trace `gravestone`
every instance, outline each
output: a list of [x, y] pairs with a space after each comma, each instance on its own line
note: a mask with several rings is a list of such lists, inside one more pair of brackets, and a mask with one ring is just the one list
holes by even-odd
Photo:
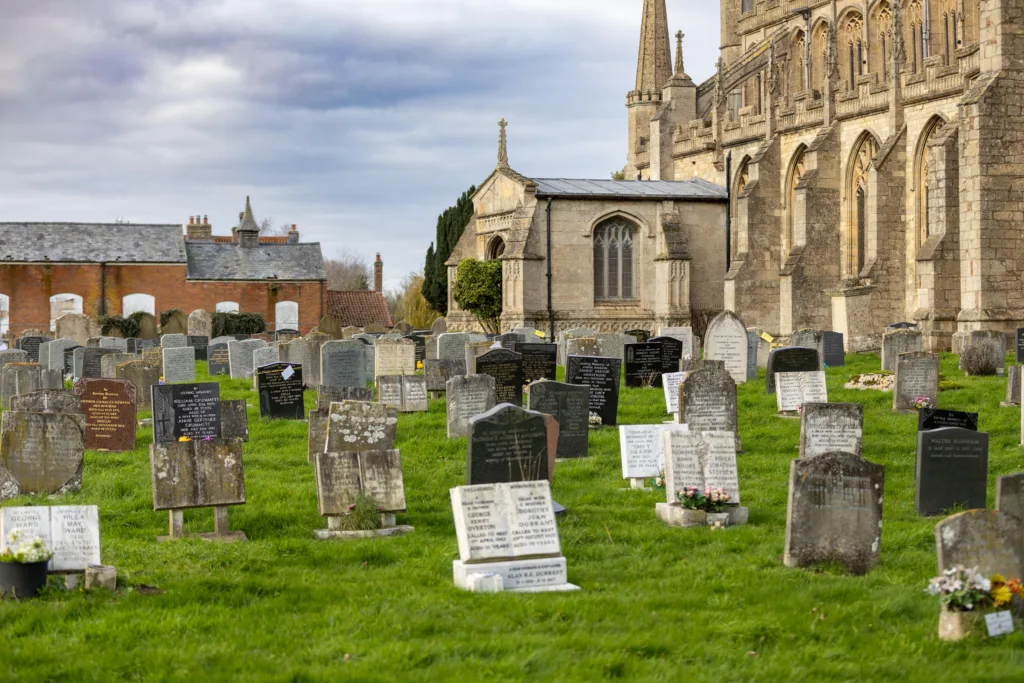
[[662, 346], [658, 344], [630, 344], [625, 346], [624, 352], [625, 360], [625, 382], [627, 387], [637, 388], [656, 387], [661, 384], [662, 370]]
[[280, 362], [261, 366], [256, 369], [256, 390], [259, 397], [260, 416], [264, 418], [278, 419], [301, 420], [305, 417], [303, 385], [303, 369], [301, 365]]
[[[406, 512], [406, 504], [400, 452], [396, 450], [376, 450], [360, 452], [340, 452], [318, 453], [315, 459], [318, 504], [320, 516], [336, 517], [348, 514], [350, 508], [360, 495], [368, 496], [376, 502], [378, 511], [386, 513]], [[317, 534], [321, 538], [330, 537]]]
[[126, 363], [140, 360], [141, 356], [131, 353], [113, 353], [105, 356], [100, 360], [101, 374], [101, 378], [111, 379], [116, 378], [116, 370], [119, 365]]
[[802, 329], [792, 334], [790, 340], [789, 346], [814, 349], [818, 352], [819, 364], [818, 370], [824, 370], [825, 366], [824, 352], [825, 354], [824, 332], [819, 330], [807, 329]]
[[208, 356], [209, 336], [200, 336], [190, 335], [187, 337], [188, 341], [188, 345], [195, 350], [195, 361], [208, 362]]
[[465, 348], [465, 361], [468, 374], [479, 374], [476, 370], [476, 359], [496, 349], [495, 343], [491, 341], [471, 341]]
[[431, 334], [436, 337], [448, 332], [447, 324], [445, 318], [439, 317], [432, 323], [431, 330]]
[[356, 340], [327, 341], [321, 348], [321, 386], [354, 387], [365, 387], [367, 383], [366, 366], [366, 345]]
[[252, 378], [254, 373], [253, 354], [256, 349], [267, 347], [266, 341], [253, 339], [240, 341], [228, 342], [229, 364], [229, 372], [232, 379], [241, 379]]
[[0, 403], [4, 408], [8, 408], [12, 396], [33, 392], [41, 389], [41, 371], [38, 363], [9, 363], [3, 366], [0, 372]]
[[902, 354], [923, 351], [923, 336], [921, 331], [916, 329], [902, 328], [883, 334], [881, 359], [883, 371], [895, 372], [898, 358]]
[[637, 340], [636, 343], [643, 344], [647, 343], [649, 339], [653, 336], [649, 330], [639, 329], [629, 329], [624, 332], [625, 335], [632, 336]]
[[254, 379], [260, 367], [276, 363], [280, 360], [278, 346], [274, 344], [261, 348], [253, 350]]
[[888, 325], [888, 329], [898, 330], [903, 329], [916, 329], [919, 327], [916, 323], [908, 322], [896, 322]]
[[1018, 473], [1013, 475], [1004, 476], [997, 478], [996, 503], [996, 510], [1002, 514], [1015, 518], [1019, 523], [1024, 522], [1024, 473]]
[[494, 341], [500, 344], [501, 348], [516, 352], [516, 344], [525, 343], [526, 339], [523, 335], [512, 333], [496, 335]]
[[834, 452], [850, 453], [862, 457], [864, 405], [852, 403], [821, 403], [809, 402], [804, 404], [801, 416], [800, 445], [800, 459]]
[[938, 567], [940, 573], [957, 566], [977, 569], [986, 576], [999, 574], [1007, 578], [1021, 576], [1024, 572], [1024, 538], [1021, 534], [1020, 521], [1011, 515], [999, 511], [974, 509], [946, 518], [936, 526], [935, 533]]
[[528, 410], [553, 416], [559, 425], [557, 451], [559, 458], [583, 458], [589, 455], [588, 439], [589, 435], [589, 387], [544, 380], [532, 383], [528, 387]]
[[218, 382], [151, 386], [151, 401], [153, 417], [153, 435], [154, 443], [172, 443], [184, 438], [195, 440], [224, 438], [222, 431], [222, 408]]
[[672, 337], [655, 337], [647, 343], [660, 345], [662, 349], [662, 373], [675, 373], [680, 371], [680, 363], [687, 354], [684, 349], [683, 343]]
[[758, 361], [758, 353], [760, 340], [756, 332], [752, 330], [747, 330], [747, 342], [748, 346], [747, 355], [747, 380], [752, 381], [757, 379]]
[[693, 331], [691, 327], [659, 327], [657, 337], [663, 338], [666, 337], [675, 339], [680, 342], [680, 347], [683, 351], [683, 356], [692, 356], [695, 347]]
[[825, 331], [823, 342], [823, 357], [825, 367], [841, 367], [845, 366], [845, 345], [843, 333], [829, 331]]
[[663, 433], [664, 444], [666, 505], [679, 506], [677, 494], [685, 488], [695, 487], [701, 491], [708, 489], [724, 489], [730, 499], [730, 504], [738, 505], [741, 501], [734, 433], [727, 431], [692, 431], [668, 430]]
[[341, 403], [346, 401], [367, 402], [373, 402], [374, 398], [374, 389], [371, 387], [357, 388], [345, 387], [320, 387], [317, 392], [317, 409], [322, 411], [325, 416], [328, 414], [332, 403]]
[[466, 347], [469, 343], [469, 335], [465, 333], [441, 333], [438, 338], [438, 358], [441, 360], [447, 360], [456, 363], [458, 370], [458, 374], [463, 375], [467, 374], [467, 369], [465, 365], [465, 353]]
[[621, 360], [597, 357], [568, 356], [566, 372], [566, 383], [589, 386], [589, 406], [590, 412], [599, 416], [603, 426], [616, 426], [618, 407], [621, 364]]
[[41, 389], [61, 389], [64, 387], [63, 374], [62, 370], [58, 369], [45, 369], [41, 371]]
[[661, 376], [667, 414], [678, 414], [679, 410], [679, 389], [681, 384], [689, 373], [683, 372], [677, 372], [673, 373], [666, 373]]
[[777, 409], [778, 413], [790, 413], [798, 411], [804, 403], [828, 403], [828, 398], [825, 374], [822, 370], [810, 372], [781, 372], [775, 374]]
[[211, 343], [207, 350], [208, 375], [213, 376], [221, 374], [229, 374], [230, 370], [228, 347], [228, 342], [222, 342], [218, 343]]
[[0, 371], [6, 365], [10, 363], [24, 363], [28, 362], [28, 355], [26, 351], [15, 349], [10, 349], [6, 350], [0, 350]]
[[637, 343], [636, 338], [622, 334], [599, 334], [595, 335], [598, 347], [598, 353], [595, 355], [614, 358], [621, 360], [625, 360], [625, 348], [627, 344], [633, 344]]
[[162, 353], [164, 382], [168, 384], [179, 382], [195, 382], [195, 348], [187, 347], [164, 347]]
[[362, 333], [362, 329], [358, 327], [352, 326], [346, 326], [342, 328], [342, 339], [348, 339], [352, 338], [356, 335]]
[[12, 397], [10, 410], [14, 412], [57, 413], [64, 413], [83, 414], [80, 401], [71, 391], [62, 390], [42, 390]]
[[59, 369], [63, 371], [65, 368], [64, 359], [66, 350], [80, 346], [74, 340], [64, 339], [59, 339], [46, 343], [46, 349], [48, 353], [48, 361], [47, 366], [51, 369]]
[[531, 481], [549, 478], [548, 446], [546, 421], [543, 414], [506, 404], [500, 404], [486, 412], [470, 418], [467, 451], [467, 485], [520, 481]]
[[158, 321], [154, 315], [147, 313], [142, 313], [137, 317], [139, 326], [138, 338], [148, 340], [159, 340], [158, 327]]
[[495, 379], [495, 403], [509, 403], [516, 406], [522, 406], [522, 396], [524, 383], [523, 358], [520, 354], [502, 349], [490, 351], [476, 359], [476, 368], [477, 374], [489, 375]]
[[154, 511], [175, 510], [204, 507], [221, 507], [246, 504], [246, 496], [243, 463], [243, 449], [241, 440], [214, 439], [150, 444], [150, 459]]
[[420, 364], [426, 357], [426, 339], [423, 335], [410, 334], [403, 337], [414, 344], [415, 352], [415, 361]]
[[970, 509], [986, 508], [988, 470], [988, 434], [957, 428], [941, 428], [918, 432], [916, 472], [916, 509], [919, 514], [926, 516], [938, 515], [958, 506]]
[[321, 351], [323, 343], [328, 340], [317, 333], [309, 338], [297, 338], [290, 341], [277, 344], [280, 362], [303, 366], [303, 380], [306, 387], [314, 389], [319, 386], [321, 373]]
[[961, 354], [964, 347], [970, 345], [981, 345], [992, 344], [992, 356], [988, 361], [998, 368], [1003, 367], [1008, 345], [1006, 333], [998, 330], [973, 330], [954, 333], [952, 340], [953, 354]]
[[685, 379], [679, 386], [679, 423], [688, 425], [690, 431], [737, 432], [737, 408], [736, 385], [729, 371], [714, 369], [707, 369], [689, 373]]
[[407, 339], [379, 339], [376, 345], [375, 352], [375, 377], [414, 374], [416, 370], [415, 345]]
[[100, 564], [100, 535], [98, 506], [52, 506], [10, 507], [0, 510], [0, 554], [8, 549], [6, 538], [12, 530], [19, 529], [29, 538], [42, 538], [45, 548], [53, 553], [48, 569], [52, 574], [81, 573], [91, 566]]
[[784, 560], [786, 567], [801, 567], [837, 561], [854, 574], [865, 574], [877, 565], [880, 557], [880, 549], [885, 470], [884, 466], [871, 463], [854, 454], [834, 452], [795, 460], [790, 463], [789, 493]]
[[227, 440], [240, 439], [244, 442], [249, 442], [249, 433], [247, 415], [247, 407], [245, 399], [220, 400], [221, 426], [221, 438]]
[[31, 335], [19, 338], [17, 348], [26, 352], [28, 358], [28, 362], [36, 363], [40, 363], [40, 348], [43, 343], [50, 341], [47, 337]]
[[423, 368], [427, 391], [434, 393], [442, 393], [446, 391], [446, 384], [449, 379], [456, 375], [456, 364], [451, 361], [445, 361], [437, 359], [425, 359]]
[[488, 412], [495, 406], [495, 385], [494, 378], [488, 375], [457, 375], [448, 381], [446, 387], [447, 413], [447, 438], [468, 437], [469, 422], [472, 417]]
[[182, 311], [175, 309], [168, 311], [161, 312], [160, 334], [165, 336], [171, 334], [179, 334], [183, 335], [187, 332], [188, 324], [188, 316]]
[[128, 340], [124, 338], [104, 337], [99, 338], [98, 348], [111, 349], [120, 353], [128, 353]]
[[704, 352], [704, 360], [719, 360], [724, 361], [726, 369], [737, 384], [745, 383], [747, 379], [747, 371], [748, 337], [745, 324], [731, 311], [726, 310], [716, 316], [709, 324], [705, 335]]
[[658, 424], [654, 425], [619, 425], [620, 458], [622, 462], [623, 478], [633, 480], [632, 488], [643, 488], [643, 480], [659, 476], [665, 469], [665, 445], [664, 432], [669, 431], [688, 432], [688, 426], [683, 424]]
[[427, 336], [424, 338], [425, 350], [425, 355], [424, 360], [438, 360], [437, 342], [437, 338], [432, 336]]
[[523, 374], [524, 383], [528, 384], [533, 382], [547, 379], [553, 381], [557, 379], [557, 345], [549, 343], [528, 343], [517, 344], [516, 350], [523, 358]]
[[586, 328], [573, 328], [560, 333], [558, 339], [559, 364], [564, 366], [567, 361], [567, 347], [569, 339], [584, 338], [593, 338], [596, 332]]
[[479, 591], [482, 583], [498, 584], [492, 589], [514, 592], [563, 591], [579, 590], [577, 586], [568, 583], [565, 559], [561, 553], [549, 483], [545, 480], [457, 487], [450, 491], [460, 558], [452, 562], [454, 584], [461, 589]]
[[979, 424], [979, 414], [975, 413], [936, 409], [919, 409], [918, 414], [918, 431], [925, 431], [948, 427], [953, 427], [977, 431]]
[[71, 413], [28, 413], [7, 411], [3, 413], [0, 425], [0, 499], [8, 499], [20, 495], [52, 495], [81, 490], [85, 431], [85, 416]]
[[83, 314], [65, 314], [56, 320], [55, 326], [57, 338], [71, 339], [81, 346], [86, 346], [88, 339], [99, 336], [99, 325]]
[[323, 453], [379, 451], [394, 449], [397, 423], [397, 411], [393, 408], [377, 403], [364, 403], [348, 401], [340, 403], [332, 403], [328, 412], [326, 441]]
[[139, 360], [119, 364], [115, 370], [115, 379], [130, 381], [135, 386], [136, 402], [136, 412], [152, 410], [151, 395], [151, 387], [159, 384], [161, 370], [159, 366]]
[[136, 436], [136, 387], [130, 380], [83, 378], [76, 382], [73, 389], [74, 394], [78, 397], [85, 417], [85, 448], [92, 450], [102, 450], [114, 452], [134, 451]]
[[1021, 365], [1010, 365], [1007, 369], [1007, 387], [1004, 401], [1001, 403], [1001, 407], [1014, 407], [1019, 406], [1021, 398]]
[[76, 364], [79, 357], [77, 349], [75, 353], [76, 360], [75, 375], [76, 378], [102, 378], [102, 358], [107, 355], [120, 353], [119, 350], [94, 347], [89, 347], [81, 349], [81, 365]]
[[426, 412], [428, 408], [428, 403], [425, 378], [422, 376], [404, 375], [377, 377], [378, 402], [382, 404], [396, 408], [399, 412]]
[[817, 351], [801, 347], [782, 347], [771, 351], [768, 360], [766, 374], [766, 390], [768, 394], [774, 394], [776, 390], [775, 383], [775, 374], [779, 372], [808, 372], [821, 370]]
[[319, 332], [325, 334], [331, 339], [335, 339], [339, 340], [343, 338], [342, 326], [340, 319], [333, 315], [327, 314], [321, 318], [317, 328]]
[[186, 335], [182, 333], [168, 333], [162, 335], [160, 338], [160, 344], [161, 348], [179, 348], [188, 346], [188, 339]]
[[1015, 362], [1019, 364], [1024, 363], [1024, 328], [1018, 328], [1015, 332]]
[[205, 337], [209, 338], [212, 334], [212, 317], [210, 313], [202, 309], [196, 309], [189, 315], [187, 323], [187, 335], [191, 337]]
[[301, 336], [299, 330], [292, 328], [283, 328], [275, 331], [274, 336], [274, 341], [287, 342], [297, 338]]
[[919, 352], [901, 354], [896, 364], [896, 372], [893, 409], [897, 411], [915, 411], [914, 401], [921, 396], [930, 399], [932, 406], [936, 406], [939, 392], [939, 355]]
[[78, 349], [84, 349], [84, 347], [77, 346], [73, 346], [66, 349], [63, 354], [64, 371], [63, 373], [65, 377], [73, 377], [75, 372], [75, 354]]

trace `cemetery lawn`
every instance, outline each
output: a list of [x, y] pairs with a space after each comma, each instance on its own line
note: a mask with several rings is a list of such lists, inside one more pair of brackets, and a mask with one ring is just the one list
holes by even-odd
[[[153, 512], [148, 456], [151, 429], [139, 429], [134, 453], [86, 453], [83, 490], [61, 503], [100, 505], [103, 561], [119, 569], [117, 594], [51, 589], [39, 600], [0, 603], [0, 681], [392, 681], [589, 681], [615, 679], [634, 681], [1020, 681], [1024, 676], [1024, 634], [947, 644], [936, 638], [939, 605], [923, 591], [936, 569], [933, 529], [939, 518], [919, 518], [914, 510], [916, 417], [891, 413], [892, 394], [843, 390], [847, 378], [880, 367], [875, 355], [850, 355], [848, 366], [827, 370], [830, 400], [865, 404], [864, 457], [887, 467], [881, 565], [865, 577], [850, 577], [834, 567], [806, 570], [786, 569], [782, 563], [790, 460], [797, 456], [799, 421], [775, 417], [775, 398], [764, 393], [764, 376], [739, 388], [739, 427], [744, 449], [738, 458], [742, 501], [750, 510], [750, 525], [721, 531], [668, 528], [655, 519], [654, 506], [665, 494], [624, 490], [615, 428], [591, 432], [590, 459], [559, 463], [552, 492], [570, 512], [558, 523], [571, 581], [583, 588], [578, 593], [477, 595], [456, 590], [450, 568], [458, 552], [447, 490], [464, 482], [466, 441], [446, 439], [444, 401], [432, 401], [428, 414], [402, 415], [398, 431], [409, 511], [397, 519], [416, 528], [415, 534], [398, 538], [344, 542], [316, 542], [312, 530], [327, 527], [318, 514], [313, 471], [306, 458], [306, 422], [266, 421], [250, 406], [250, 440], [244, 452], [248, 504], [231, 510], [231, 527], [246, 532], [249, 543], [217, 544], [195, 539], [157, 544], [156, 537], [167, 533], [167, 513]], [[1006, 388], [1003, 378], [965, 378], [949, 354], [943, 356], [940, 407], [981, 412], [981, 430], [991, 433], [989, 507], [994, 505], [995, 478], [1021, 469], [1020, 409], [998, 407]], [[619, 414], [621, 424], [657, 423], [665, 419], [662, 391], [623, 389]], [[212, 510], [186, 511], [186, 532], [213, 531]], [[244, 398], [257, 406], [250, 382], [222, 380], [222, 398]], [[41, 504], [47, 501], [22, 497], [6, 504]], [[315, 405], [315, 393], [306, 392], [307, 409]]]

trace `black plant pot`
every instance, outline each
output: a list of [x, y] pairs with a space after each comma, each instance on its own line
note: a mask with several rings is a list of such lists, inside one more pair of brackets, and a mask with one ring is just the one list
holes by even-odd
[[24, 564], [0, 562], [0, 596], [10, 599], [27, 599], [34, 598], [42, 588], [46, 586], [48, 571], [48, 561]]

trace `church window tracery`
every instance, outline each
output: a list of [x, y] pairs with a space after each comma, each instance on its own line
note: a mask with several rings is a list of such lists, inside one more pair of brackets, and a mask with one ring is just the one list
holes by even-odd
[[596, 227], [594, 235], [594, 285], [595, 299], [601, 301], [631, 300], [635, 298], [634, 274], [635, 270], [634, 258], [637, 230], [635, 224], [621, 217], [615, 217], [603, 222]]
[[863, 270], [866, 260], [867, 225], [868, 175], [871, 165], [879, 150], [878, 141], [868, 132], [863, 137], [856, 149], [852, 158], [850, 193], [851, 215], [849, 235], [849, 254], [848, 269], [856, 276]]
[[786, 206], [786, 220], [782, 243], [782, 259], [784, 262], [795, 245], [795, 202], [797, 186], [806, 172], [805, 148], [801, 148], [794, 156], [787, 179]]

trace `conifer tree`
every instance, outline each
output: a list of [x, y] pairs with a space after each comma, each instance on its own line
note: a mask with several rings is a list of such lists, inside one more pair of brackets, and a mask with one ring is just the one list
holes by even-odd
[[455, 205], [445, 210], [438, 218], [436, 232], [436, 239], [429, 248], [426, 257], [422, 293], [433, 309], [446, 315], [448, 298], [447, 268], [444, 264], [449, 258], [473, 215], [473, 206], [471, 197], [477, 188], [471, 186], [458, 200]]

